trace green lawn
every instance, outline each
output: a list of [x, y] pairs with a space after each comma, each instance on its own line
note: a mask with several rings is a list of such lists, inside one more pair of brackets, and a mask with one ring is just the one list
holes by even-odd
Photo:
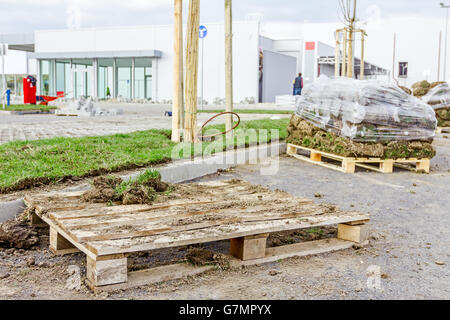
[[5, 106], [5, 108], [4, 110], [2, 105], [0, 105], [0, 110], [11, 111], [48, 111], [52, 110], [57, 109], [56, 107], [40, 105], [17, 105]]
[[[24, 189], [28, 187], [43, 184], [50, 184], [70, 178], [80, 178], [99, 175], [129, 169], [164, 163], [171, 158], [173, 148], [187, 147], [188, 151], [174, 158], [189, 157], [193, 154], [198, 155], [205, 151], [215, 153], [234, 146], [251, 145], [271, 141], [274, 137], [262, 133], [262, 129], [274, 129], [279, 130], [279, 136], [282, 141], [286, 138], [289, 119], [279, 120], [259, 120], [243, 122], [236, 133], [234, 140], [218, 140], [197, 145], [193, 148], [186, 144], [176, 145], [170, 141], [170, 130], [151, 130], [126, 134], [119, 134], [108, 136], [76, 138], [57, 138], [44, 140], [11, 142], [0, 146], [0, 193], [4, 193]], [[209, 126], [208, 129], [224, 130], [224, 125]]]
[[[234, 112], [240, 114], [238, 113], [245, 114], [291, 114], [295, 113], [293, 111], [281, 110], [269, 110], [259, 109], [255, 110], [245, 109], [235, 109]], [[210, 110], [204, 109], [206, 110], [200, 110], [197, 112], [202, 113], [212, 113], [216, 114], [226, 111], [224, 110]]]

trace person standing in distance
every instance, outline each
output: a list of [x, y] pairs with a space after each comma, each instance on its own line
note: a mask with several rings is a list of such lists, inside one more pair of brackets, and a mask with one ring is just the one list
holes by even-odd
[[302, 94], [303, 84], [303, 80], [302, 73], [299, 73], [298, 77], [294, 79], [294, 95], [297, 96]]

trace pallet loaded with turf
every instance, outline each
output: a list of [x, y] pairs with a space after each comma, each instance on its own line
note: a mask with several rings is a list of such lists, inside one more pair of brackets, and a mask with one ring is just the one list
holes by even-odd
[[[356, 80], [345, 78], [320, 78], [317, 82], [306, 88], [302, 97], [297, 100], [297, 110], [290, 122], [287, 141], [291, 147], [288, 151], [292, 154], [297, 154], [292, 147], [310, 149], [313, 153], [320, 154], [339, 160], [346, 157], [351, 163], [367, 167], [367, 163], [377, 163], [381, 167], [373, 169], [383, 172], [393, 172], [390, 168], [392, 162], [415, 163], [418, 170], [429, 171], [429, 160], [435, 156], [435, 151], [432, 145], [435, 133], [437, 121], [433, 109], [427, 104], [405, 92], [396, 85], [370, 80]], [[345, 169], [343, 163], [343, 172], [354, 172], [352, 164], [349, 169]], [[319, 163], [322, 159], [314, 159], [312, 154], [310, 159]]]
[[447, 130], [442, 130], [442, 128], [450, 128], [450, 86], [446, 83], [441, 83], [435, 87], [430, 90], [422, 99], [427, 103], [434, 109], [438, 123], [438, 127], [441, 128], [439, 131], [449, 131]]

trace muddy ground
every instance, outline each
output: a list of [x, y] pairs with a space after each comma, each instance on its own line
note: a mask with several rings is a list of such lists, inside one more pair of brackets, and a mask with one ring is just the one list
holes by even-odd
[[[37, 249], [29, 251], [0, 249], [0, 299], [275, 299], [450, 299], [450, 218], [449, 214], [450, 190], [450, 141], [445, 134], [435, 141], [437, 155], [433, 160], [430, 174], [420, 174], [398, 169], [392, 174], [384, 175], [359, 169], [356, 174], [345, 174], [286, 157], [280, 158], [278, 174], [274, 175], [260, 175], [260, 165], [248, 165], [239, 167], [231, 171], [203, 178], [198, 181], [236, 178], [289, 192], [294, 195], [314, 199], [319, 203], [332, 203], [345, 210], [355, 210], [372, 214], [370, 245], [362, 249], [357, 248], [309, 257], [295, 258], [263, 265], [229, 270], [217, 269], [201, 276], [107, 294], [93, 294], [83, 285], [77, 290], [66, 287], [75, 267], [80, 267], [81, 275], [85, 274], [85, 258], [81, 253], [62, 257], [55, 257], [48, 250], [48, 235], [41, 229], [41, 242]], [[188, 248], [175, 248], [133, 256], [130, 260], [130, 268], [134, 270], [183, 260]], [[308, 237], [333, 236], [335, 230], [327, 229], [311, 233], [282, 236], [281, 241], [300, 241]], [[209, 243], [201, 247], [220, 252], [227, 252], [228, 242]], [[281, 240], [272, 236], [270, 245], [275, 245]]]

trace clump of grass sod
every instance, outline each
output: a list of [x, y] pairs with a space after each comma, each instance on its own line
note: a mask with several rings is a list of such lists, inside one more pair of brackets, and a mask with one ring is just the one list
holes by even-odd
[[12, 105], [8, 106], [5, 106], [5, 110], [4, 108], [0, 107], [0, 111], [49, 111], [57, 109], [58, 108], [53, 106], [39, 105]]
[[83, 194], [83, 200], [87, 202], [100, 203], [107, 203], [111, 204], [117, 202], [125, 205], [138, 204], [149, 204], [156, 200], [157, 196], [168, 191], [170, 187], [169, 184], [162, 182], [160, 173], [157, 171], [151, 170], [147, 170], [135, 178], [125, 181], [120, 178], [111, 176], [104, 176], [98, 177], [93, 180], [93, 188]]

